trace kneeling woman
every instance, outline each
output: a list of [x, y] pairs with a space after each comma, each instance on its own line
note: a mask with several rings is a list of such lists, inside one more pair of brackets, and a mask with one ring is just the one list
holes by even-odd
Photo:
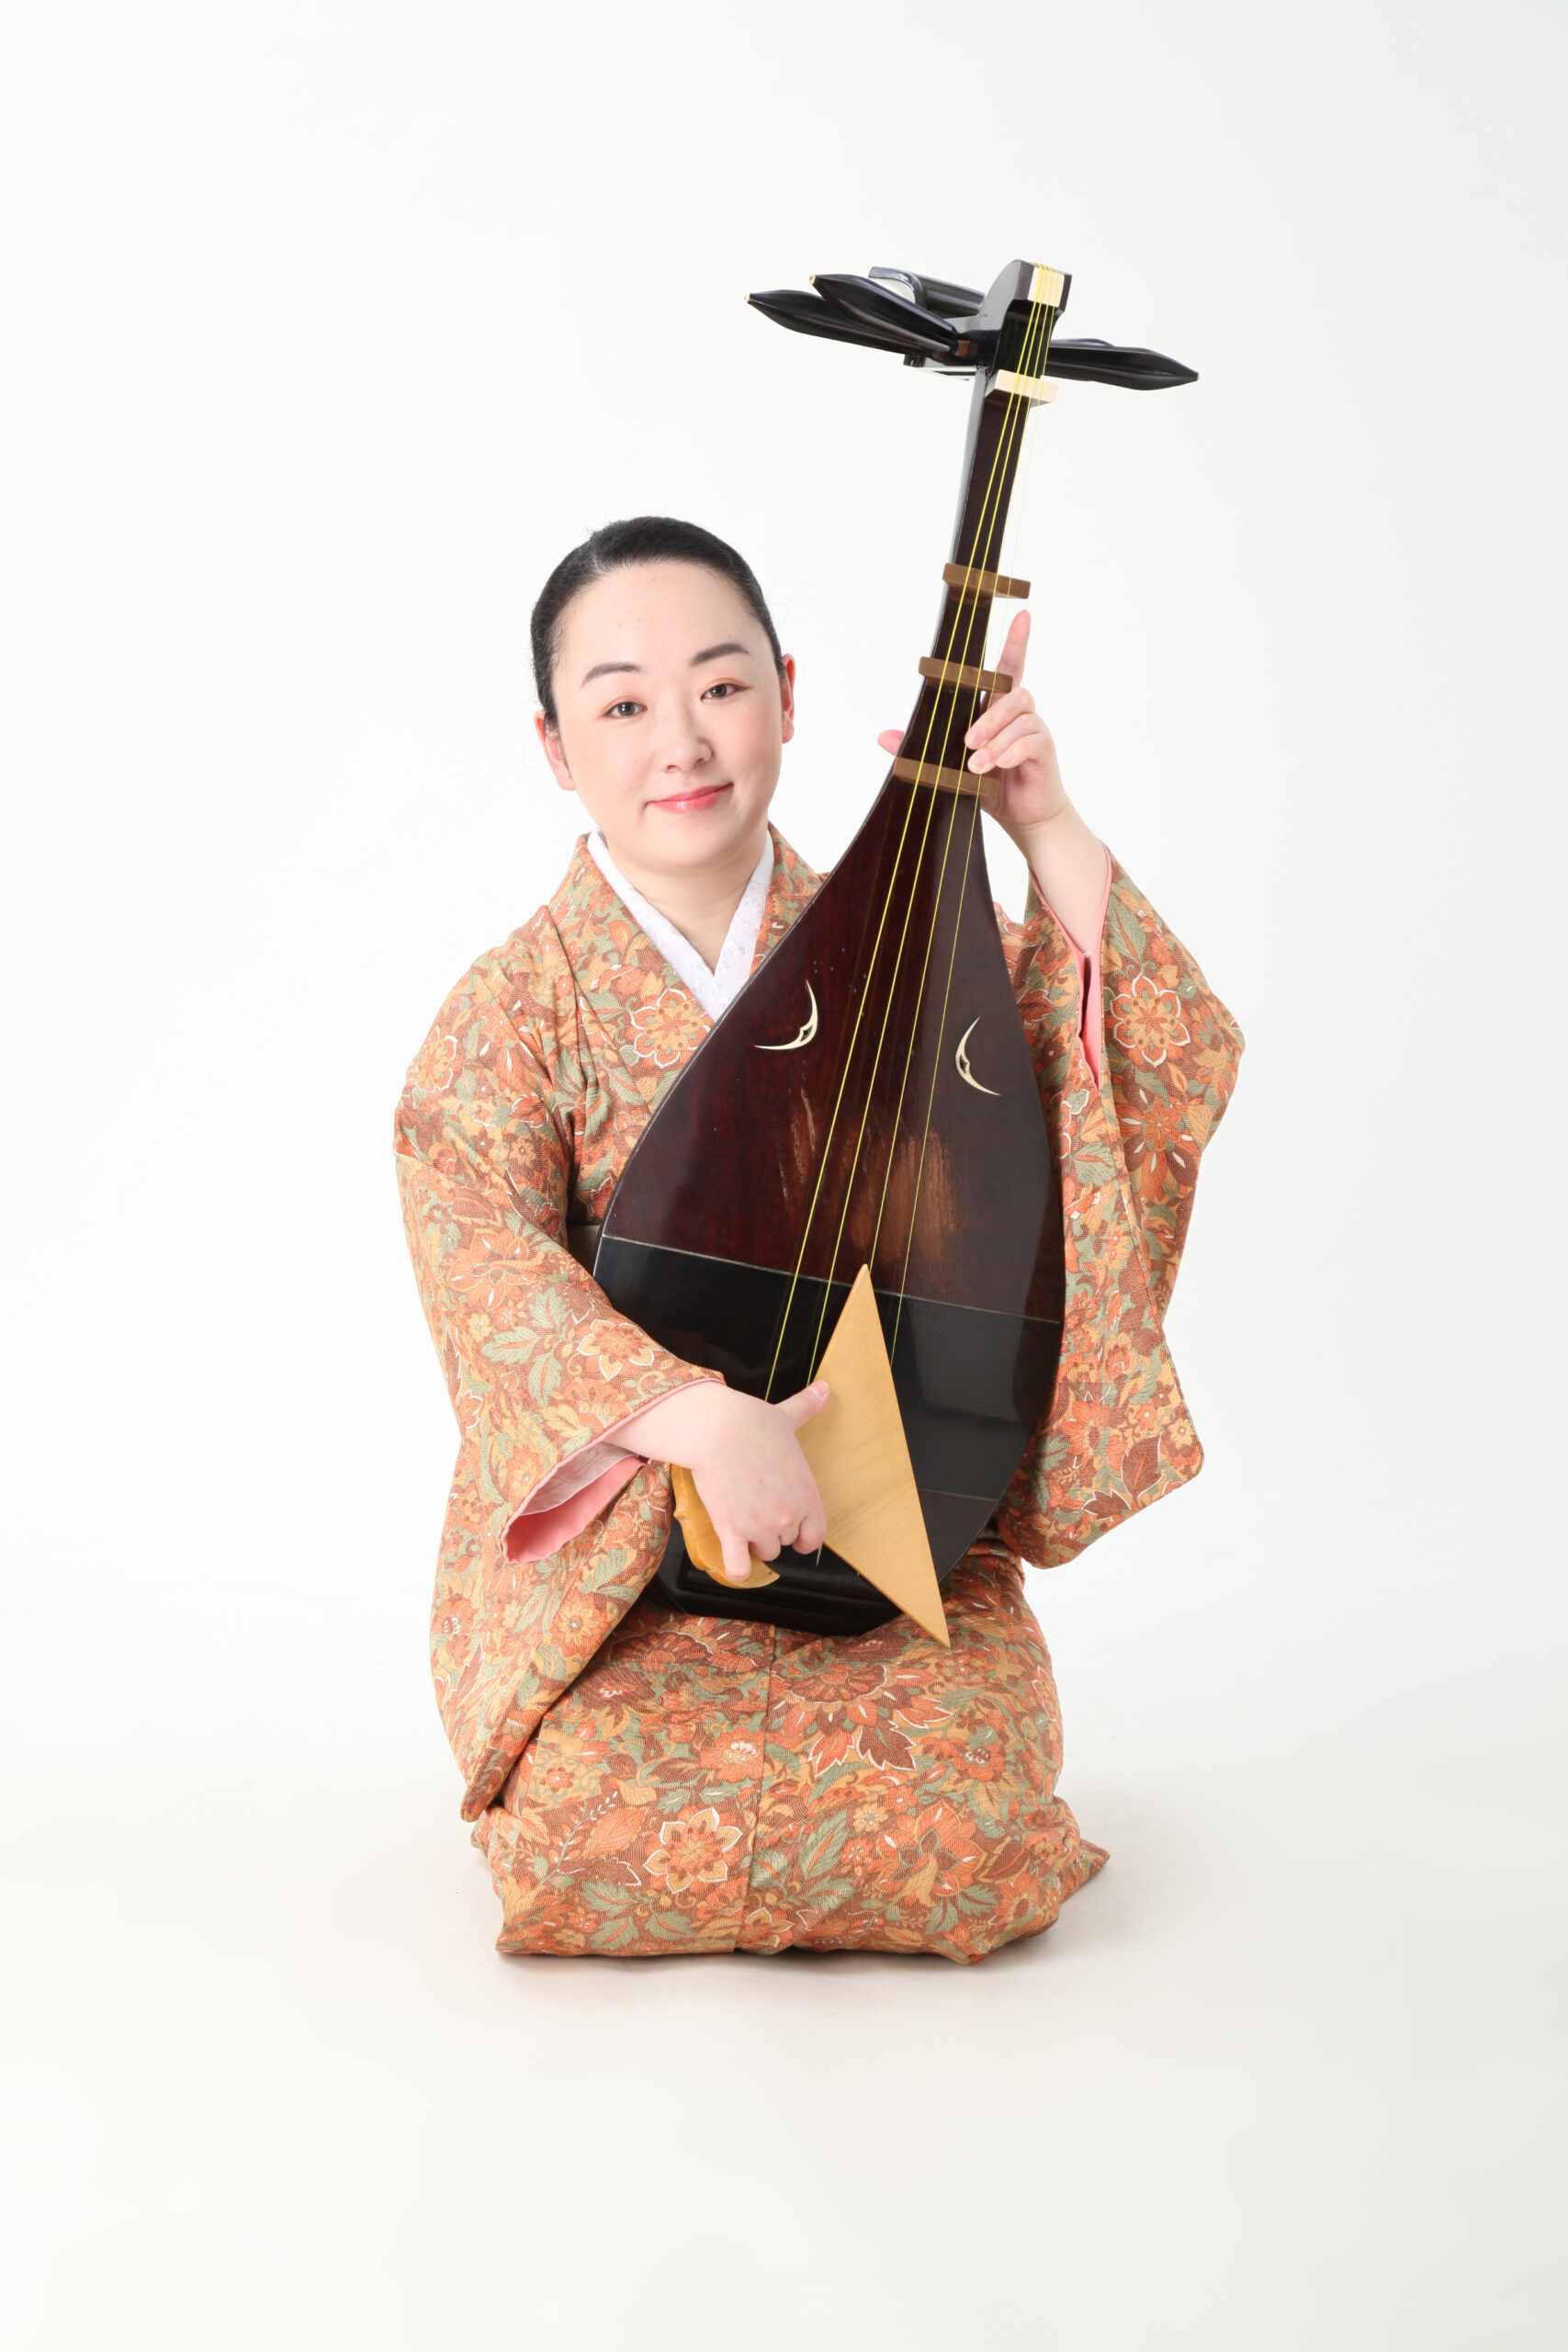
[[[903, 1618], [851, 1639], [672, 1611], [650, 1589], [671, 1529], [671, 1463], [688, 1465], [738, 1578], [787, 1544], [814, 1552], [825, 1526], [797, 1430], [826, 1399], [821, 1385], [772, 1406], [672, 1356], [614, 1310], [589, 1273], [592, 1235], [640, 1132], [675, 1075], [818, 883], [768, 819], [794, 718], [795, 678], [754, 577], [730, 547], [690, 525], [645, 517], [601, 530], [557, 567], [532, 616], [539, 733], [554, 775], [593, 820], [555, 897], [454, 989], [412, 1069], [398, 1116], [398, 1165], [414, 1270], [462, 1432], [434, 1602], [433, 1664], [444, 1720], [466, 1781], [464, 1806], [502, 1901], [502, 1951], [635, 1955], [801, 1947], [938, 1952], [965, 1962], [1043, 1928], [1104, 1860], [1056, 1793], [1061, 1727], [1049, 1657], [1023, 1592], [1021, 1561], [1056, 1564], [1196, 1472], [1201, 1458], [1162, 1335], [1202, 1147], [1226, 1107], [1242, 1041], [1200, 972], [1066, 799], [1048, 732], [1021, 684], [994, 702], [969, 736], [970, 765], [998, 779], [995, 812], [1028, 861], [1035, 886], [1023, 923], [999, 918], [1021, 1018], [1061, 1157], [1069, 1287], [1055, 1396], [992, 1522], [943, 1588], [950, 1650]], [[998, 665], [1021, 678], [1029, 623], [1017, 617]]]

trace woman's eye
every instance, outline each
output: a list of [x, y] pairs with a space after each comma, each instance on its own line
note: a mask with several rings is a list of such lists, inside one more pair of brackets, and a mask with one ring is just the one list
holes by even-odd
[[736, 682], [718, 682], [705, 691], [705, 699], [718, 696], [728, 698], [741, 690]]
[[640, 707], [633, 700], [624, 700], [610, 707], [606, 715], [615, 718], [635, 716]]

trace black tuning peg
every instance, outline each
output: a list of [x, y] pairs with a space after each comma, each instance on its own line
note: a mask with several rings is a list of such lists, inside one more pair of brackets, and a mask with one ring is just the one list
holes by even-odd
[[1068, 339], [1055, 338], [1049, 346], [1043, 370], [1046, 376], [1067, 380], [1099, 381], [1129, 389], [1167, 389], [1198, 380], [1197, 372], [1179, 362], [1146, 348], [1116, 346], [1099, 338]]
[[903, 338], [858, 325], [813, 293], [793, 288], [783, 288], [749, 294], [747, 302], [776, 323], [796, 332], [905, 356], [909, 347]]
[[810, 282], [827, 305], [859, 324], [903, 338], [903, 348], [938, 358], [954, 356], [961, 338], [946, 319], [907, 300], [868, 277], [841, 274], [817, 274]]
[[980, 290], [913, 272], [884, 266], [874, 266], [869, 273], [871, 278], [904, 288], [908, 300], [922, 309], [947, 318], [969, 318], [980, 310], [986, 298]]

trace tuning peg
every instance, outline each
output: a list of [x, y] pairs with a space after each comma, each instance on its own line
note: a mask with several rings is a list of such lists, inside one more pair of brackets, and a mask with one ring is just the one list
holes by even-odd
[[750, 305], [758, 309], [764, 316], [793, 331], [905, 356], [910, 347], [905, 339], [851, 322], [814, 294], [793, 288], [751, 293], [746, 298]]
[[1056, 338], [1050, 343], [1043, 373], [1066, 380], [1097, 381], [1129, 389], [1147, 390], [1170, 388], [1198, 380], [1197, 372], [1168, 356], [1142, 347], [1120, 347], [1098, 338], [1067, 339]]
[[829, 308], [877, 331], [899, 336], [905, 350], [939, 358], [954, 356], [961, 340], [956, 330], [943, 318], [899, 297], [869, 278], [845, 274], [815, 274], [810, 282]]
[[873, 279], [901, 284], [909, 289], [908, 299], [925, 310], [946, 318], [970, 317], [979, 311], [986, 298], [981, 291], [931, 277], [884, 266], [874, 266], [869, 273]]

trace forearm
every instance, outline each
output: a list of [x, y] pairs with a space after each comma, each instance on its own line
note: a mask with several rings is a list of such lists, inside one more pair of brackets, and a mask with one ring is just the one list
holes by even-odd
[[647, 1460], [690, 1466], [705, 1457], [716, 1411], [712, 1392], [726, 1395], [722, 1384], [702, 1376], [626, 1417], [560, 1463], [551, 1474], [534, 1487], [506, 1525], [503, 1541], [507, 1558], [522, 1562], [546, 1556], [590, 1523]]
[[1031, 823], [1005, 823], [1004, 828], [1024, 857], [1043, 897], [1078, 949], [1087, 956], [1098, 950], [1100, 927], [1106, 896], [1108, 863], [1106, 849], [1066, 796], [1055, 814]]
[[[525, 1561], [547, 1556], [598, 1516], [646, 1460], [681, 1461], [696, 1423], [692, 1410], [659, 1418], [663, 1407], [723, 1385], [700, 1374], [670, 1396], [623, 1418], [565, 1459], [533, 1489], [507, 1523], [502, 1543], [508, 1559]], [[652, 1436], [644, 1428], [651, 1418], [655, 1423]]]
[[713, 1419], [712, 1382], [695, 1381], [641, 1409], [615, 1432], [616, 1442], [647, 1459], [689, 1464], [700, 1451]]

